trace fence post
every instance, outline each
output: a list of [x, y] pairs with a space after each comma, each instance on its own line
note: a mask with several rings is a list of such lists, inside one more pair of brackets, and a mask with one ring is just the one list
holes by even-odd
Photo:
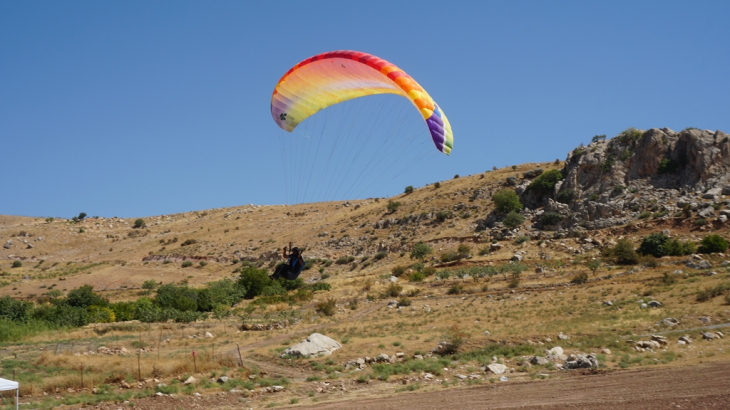
[[138, 381], [142, 382], [141, 381], [141, 369], [140, 365], [141, 355], [141, 349], [139, 349], [138, 352]]
[[80, 367], [81, 386], [82, 390], [84, 388], [83, 375], [83, 362], [81, 362]]
[[236, 343], [237, 347], [237, 349], [239, 357], [239, 364], [241, 368], [243, 365], [242, 357], [241, 354], [240, 347], [238, 343]]
[[194, 361], [194, 373], [197, 373], [197, 368], [196, 357], [196, 353], [194, 349], [193, 348], [192, 353]]

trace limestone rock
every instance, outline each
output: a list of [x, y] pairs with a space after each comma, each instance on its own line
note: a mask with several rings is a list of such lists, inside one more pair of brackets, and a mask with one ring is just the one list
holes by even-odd
[[322, 355], [329, 355], [334, 351], [342, 347], [342, 345], [336, 341], [328, 337], [318, 333], [313, 333], [303, 341], [285, 350], [281, 356], [310, 357]]
[[487, 370], [492, 373], [496, 375], [504, 374], [507, 370], [507, 366], [497, 363], [493, 363], [486, 366]]

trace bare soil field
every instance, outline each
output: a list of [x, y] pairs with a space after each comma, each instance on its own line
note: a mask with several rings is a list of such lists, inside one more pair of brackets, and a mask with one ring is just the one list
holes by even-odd
[[[423, 409], [538, 409], [542, 410], [563, 409], [629, 410], [634, 409], [650, 410], [657, 409], [730, 409], [730, 362], [716, 362], [684, 367], [671, 367], [647, 369], [560, 375], [551, 380], [519, 382], [503, 382], [466, 388], [441, 389], [380, 397], [358, 398], [351, 400], [334, 400], [310, 405], [292, 406], [301, 409], [339, 409], [346, 408], [354, 410]], [[143, 409], [221, 409], [248, 408], [248, 404], [242, 404], [232, 395], [223, 394], [196, 398], [180, 397], [157, 397], [141, 399], [135, 403], [134, 408]], [[117, 409], [118, 404], [103, 404], [93, 409]]]

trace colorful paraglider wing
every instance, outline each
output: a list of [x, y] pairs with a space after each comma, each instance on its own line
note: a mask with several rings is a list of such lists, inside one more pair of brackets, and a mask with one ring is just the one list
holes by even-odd
[[435, 145], [439, 151], [449, 154], [453, 146], [453, 136], [450, 124], [444, 113], [420, 85], [404, 72], [394, 65], [384, 60], [366, 53], [351, 51], [335, 51], [314, 56], [301, 62], [288, 71], [279, 81], [274, 90], [271, 103], [272, 117], [280, 128], [290, 132], [300, 123], [320, 110], [344, 101], [369, 95], [382, 94], [396, 94], [408, 98], [417, 108], [426, 122]]

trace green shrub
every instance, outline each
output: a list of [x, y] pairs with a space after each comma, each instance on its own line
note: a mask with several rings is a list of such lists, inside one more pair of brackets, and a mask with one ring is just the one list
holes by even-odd
[[626, 145], [631, 145], [640, 139], [643, 134], [643, 132], [633, 127], [630, 127], [619, 134], [616, 138], [621, 144]]
[[512, 211], [517, 211], [522, 210], [523, 206], [519, 199], [518, 195], [512, 190], [508, 189], [504, 189], [499, 191], [492, 196], [493, 201], [497, 210], [502, 213], [508, 213]]
[[136, 219], [133, 225], [133, 228], [136, 229], [142, 228], [146, 226], [146, 224], [144, 220], [140, 218], [138, 219]]
[[410, 254], [410, 259], [416, 259], [422, 261], [424, 258], [433, 253], [433, 249], [429, 245], [422, 242], [417, 242], [413, 247]]
[[391, 271], [392, 276], [399, 277], [405, 273], [406, 269], [406, 267], [400, 266], [396, 266], [392, 268]]
[[519, 236], [514, 240], [514, 244], [519, 245], [528, 241], [529, 241], [530, 238], [528, 236], [524, 235], [520, 236]]
[[575, 200], [577, 196], [576, 192], [573, 189], [567, 188], [558, 192], [557, 197], [556, 196], [557, 201], [566, 204], [568, 204]]
[[434, 186], [436, 189], [440, 188], [441, 185], [440, 182], [436, 182], [435, 184], [434, 182]]
[[563, 174], [558, 170], [555, 169], [547, 171], [539, 176], [528, 185], [528, 189], [530, 189], [541, 195], [543, 195], [551, 193], [553, 189], [558, 182], [563, 179]]
[[463, 243], [459, 245], [457, 249], [457, 252], [462, 255], [467, 256], [471, 253], [471, 247], [468, 245]]
[[524, 217], [514, 210], [509, 212], [503, 221], [504, 225], [509, 229], [513, 229], [521, 225], [524, 221]]
[[199, 265], [201, 268], [207, 265], [209, 263], [205, 261], [201, 261], [200, 260]]
[[268, 275], [267, 271], [248, 266], [242, 270], [237, 283], [241, 288], [245, 289], [245, 299], [252, 299], [257, 296], [259, 296], [265, 287], [268, 286], [271, 281]]
[[702, 239], [700, 243], [699, 252], [707, 254], [710, 253], [718, 253], [725, 252], [728, 247], [728, 241], [719, 235], [715, 234], [711, 234]]
[[377, 252], [373, 257], [373, 259], [377, 261], [378, 260], [385, 259], [383, 258], [387, 257], [387, 253], [383, 251], [379, 252]]
[[643, 238], [640, 246], [637, 250], [639, 254], [646, 255], [651, 255], [655, 257], [661, 257], [667, 254], [666, 252], [665, 245], [669, 239], [667, 236], [662, 233], [655, 233]]
[[435, 219], [439, 222], [443, 222], [452, 217], [452, 212], [450, 211], [438, 211], [435, 215]]
[[158, 284], [155, 280], [151, 279], [143, 282], [142, 287], [144, 289], [149, 289], [147, 290], [155, 289], [158, 285]]
[[315, 306], [315, 311], [322, 314], [326, 316], [333, 316], [336, 312], [336, 303], [335, 299], [329, 298], [325, 301], [318, 302]]
[[650, 217], [652, 213], [649, 211], [644, 211], [639, 214], [638, 219], [646, 219]]
[[592, 138], [591, 143], [593, 143], [601, 141], [605, 141], [606, 137], [605, 133], [604, 135], [596, 135]]
[[12, 263], [11, 268], [17, 268], [22, 267], [23, 263], [20, 261], [17, 260]]
[[597, 193], [594, 193], [589, 196], [589, 201], [593, 201], [594, 202], [598, 200], [599, 196]]
[[404, 191], [405, 194], [409, 194], [413, 193], [414, 189], [414, 187], [412, 186], [407, 186]]
[[694, 223], [697, 226], [703, 226], [707, 224], [707, 220], [703, 218], [699, 218], [695, 220]]
[[449, 251], [441, 254], [440, 258], [440, 262], [445, 263], [453, 261], [460, 260], [462, 256], [458, 253], [453, 251]]
[[460, 284], [455, 284], [451, 286], [447, 292], [447, 294], [452, 295], [458, 295], [462, 293], [463, 293], [464, 290], [462, 285]]
[[680, 256], [689, 255], [697, 252], [697, 246], [694, 242], [688, 241], [680, 241], [676, 239], [673, 239], [666, 242], [663, 246], [665, 251], [667, 255], [674, 256]]
[[348, 264], [354, 261], [356, 259], [352, 256], [345, 256], [338, 258], [335, 262], [335, 264], [342, 265]]
[[185, 268], [189, 267], [193, 265], [193, 262], [188, 260], [186, 261], [184, 261], [181, 266], [184, 268]]
[[402, 291], [402, 286], [398, 285], [397, 283], [391, 282], [388, 287], [387, 287], [385, 292], [387, 296], [391, 297], [395, 297], [399, 296]]
[[389, 201], [387, 206], [387, 210], [391, 213], [393, 213], [397, 211], [402, 204], [400, 202], [394, 201]]
[[193, 239], [188, 239], [181, 243], [181, 247], [186, 247], [184, 246], [192, 245], [197, 243], [197, 240]]
[[659, 175], [664, 174], [671, 174], [676, 173], [678, 168], [678, 164], [673, 160], [669, 158], [665, 158], [660, 161], [660, 163], [657, 171]]
[[615, 163], [615, 158], [613, 155], [609, 154], [606, 159], [600, 166], [602, 171], [606, 173], [610, 171]]
[[630, 240], [626, 239], [620, 239], [617, 244], [617, 245], [612, 248], [608, 248], [605, 252], [606, 256], [613, 258], [616, 263], [622, 265], [634, 265], [638, 263], [639, 257], [635, 250], [633, 245]]
[[406, 307], [411, 305], [411, 300], [408, 298], [404, 296], [405, 297], [401, 297], [398, 301], [398, 305], [399, 307], [402, 306]]
[[544, 212], [540, 217], [540, 221], [543, 226], [550, 226], [555, 225], [560, 222], [563, 218], [563, 216], [558, 213], [554, 212]]
[[409, 277], [409, 281], [412, 282], [422, 282], [425, 278], [426, 277], [424, 273], [420, 272], [413, 272]]
[[587, 282], [588, 280], [588, 274], [585, 272], [581, 272], [573, 277], [571, 280], [571, 283], [576, 284], [583, 284]]

